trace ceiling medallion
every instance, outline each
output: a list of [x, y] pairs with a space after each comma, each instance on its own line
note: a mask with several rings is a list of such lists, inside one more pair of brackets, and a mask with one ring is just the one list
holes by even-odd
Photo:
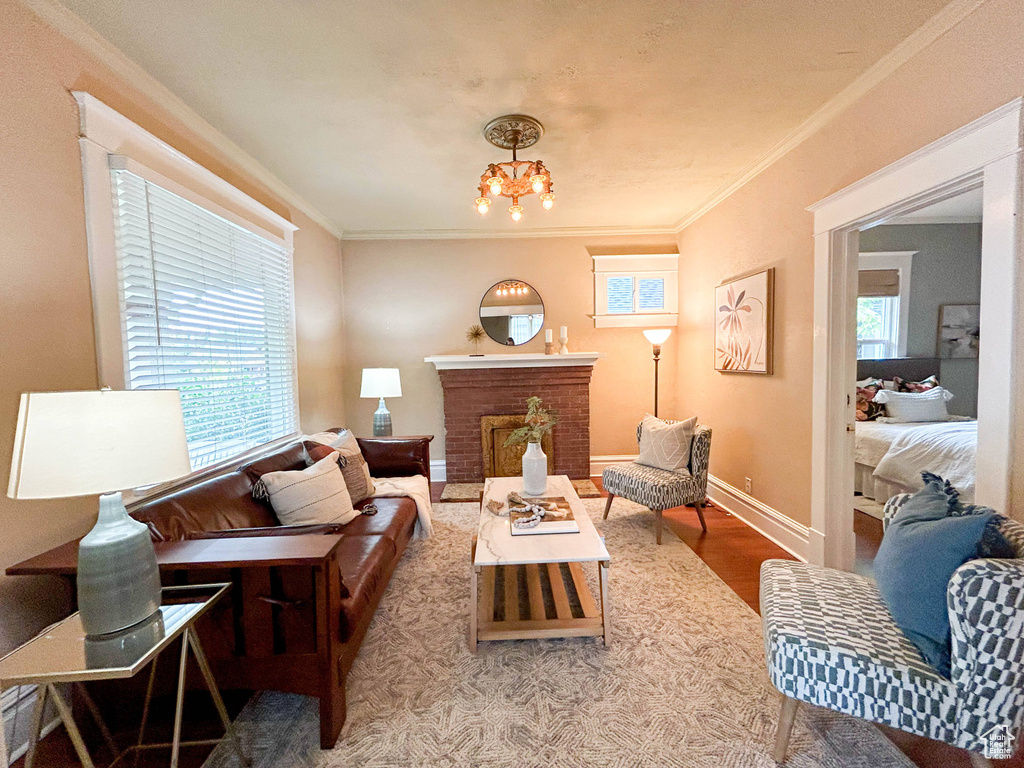
[[481, 216], [487, 213], [492, 202], [488, 196], [512, 198], [512, 205], [507, 209], [514, 222], [521, 221], [523, 210], [518, 198], [533, 193], [539, 194], [544, 210], [551, 210], [556, 196], [553, 194], [550, 174], [541, 161], [520, 161], [517, 157], [517, 150], [533, 146], [543, 134], [543, 126], [534, 118], [523, 115], [506, 115], [493, 120], [484, 128], [484, 137], [492, 144], [500, 148], [512, 150], [512, 161], [487, 165], [487, 170], [481, 175], [479, 189], [480, 195], [474, 203]]

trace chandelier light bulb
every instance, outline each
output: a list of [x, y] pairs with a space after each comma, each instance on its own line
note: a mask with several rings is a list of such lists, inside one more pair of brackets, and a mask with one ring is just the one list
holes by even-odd
[[525, 294], [528, 293], [529, 289], [526, 285], [522, 288], [522, 292]]
[[534, 192], [539, 194], [544, 192], [547, 177], [542, 174], [538, 174], [531, 176], [530, 181]]
[[508, 208], [511, 218], [514, 222], [518, 222], [522, 219], [523, 207], [520, 205], [513, 205]]
[[489, 182], [491, 194], [495, 195], [499, 195], [501, 192], [501, 182], [499, 178], [494, 178]]
[[549, 192], [539, 195], [542, 202], [542, 207], [546, 210], [550, 210], [553, 208], [555, 197], [554, 193]]
[[488, 211], [492, 201], [485, 197], [478, 197], [475, 202], [477, 210], [481, 215], [485, 215]]

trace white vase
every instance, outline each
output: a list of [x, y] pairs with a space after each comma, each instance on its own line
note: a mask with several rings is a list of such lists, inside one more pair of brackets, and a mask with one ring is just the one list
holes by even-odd
[[522, 459], [524, 494], [528, 496], [542, 496], [546, 491], [547, 469], [547, 458], [539, 442], [530, 442]]

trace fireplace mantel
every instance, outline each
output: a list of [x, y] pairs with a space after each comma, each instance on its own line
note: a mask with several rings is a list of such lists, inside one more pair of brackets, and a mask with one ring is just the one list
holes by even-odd
[[593, 366], [598, 359], [605, 357], [605, 353], [595, 352], [572, 352], [574, 353], [548, 355], [541, 353], [524, 353], [481, 355], [435, 355], [424, 358], [425, 362], [434, 364], [437, 370], [481, 369], [496, 368], [529, 368], [546, 367]]

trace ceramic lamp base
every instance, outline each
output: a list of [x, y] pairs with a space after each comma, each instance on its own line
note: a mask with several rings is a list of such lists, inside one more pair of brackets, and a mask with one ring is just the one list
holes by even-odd
[[392, 425], [391, 414], [386, 408], [384, 398], [380, 398], [378, 410], [375, 411], [373, 421], [373, 434], [375, 437], [392, 436]]
[[131, 627], [150, 618], [159, 609], [161, 598], [161, 584], [153, 543], [147, 526], [129, 517], [120, 493], [103, 494], [99, 500], [100, 511], [96, 525], [79, 543], [77, 585], [78, 604], [83, 628], [89, 636], [104, 635]]

